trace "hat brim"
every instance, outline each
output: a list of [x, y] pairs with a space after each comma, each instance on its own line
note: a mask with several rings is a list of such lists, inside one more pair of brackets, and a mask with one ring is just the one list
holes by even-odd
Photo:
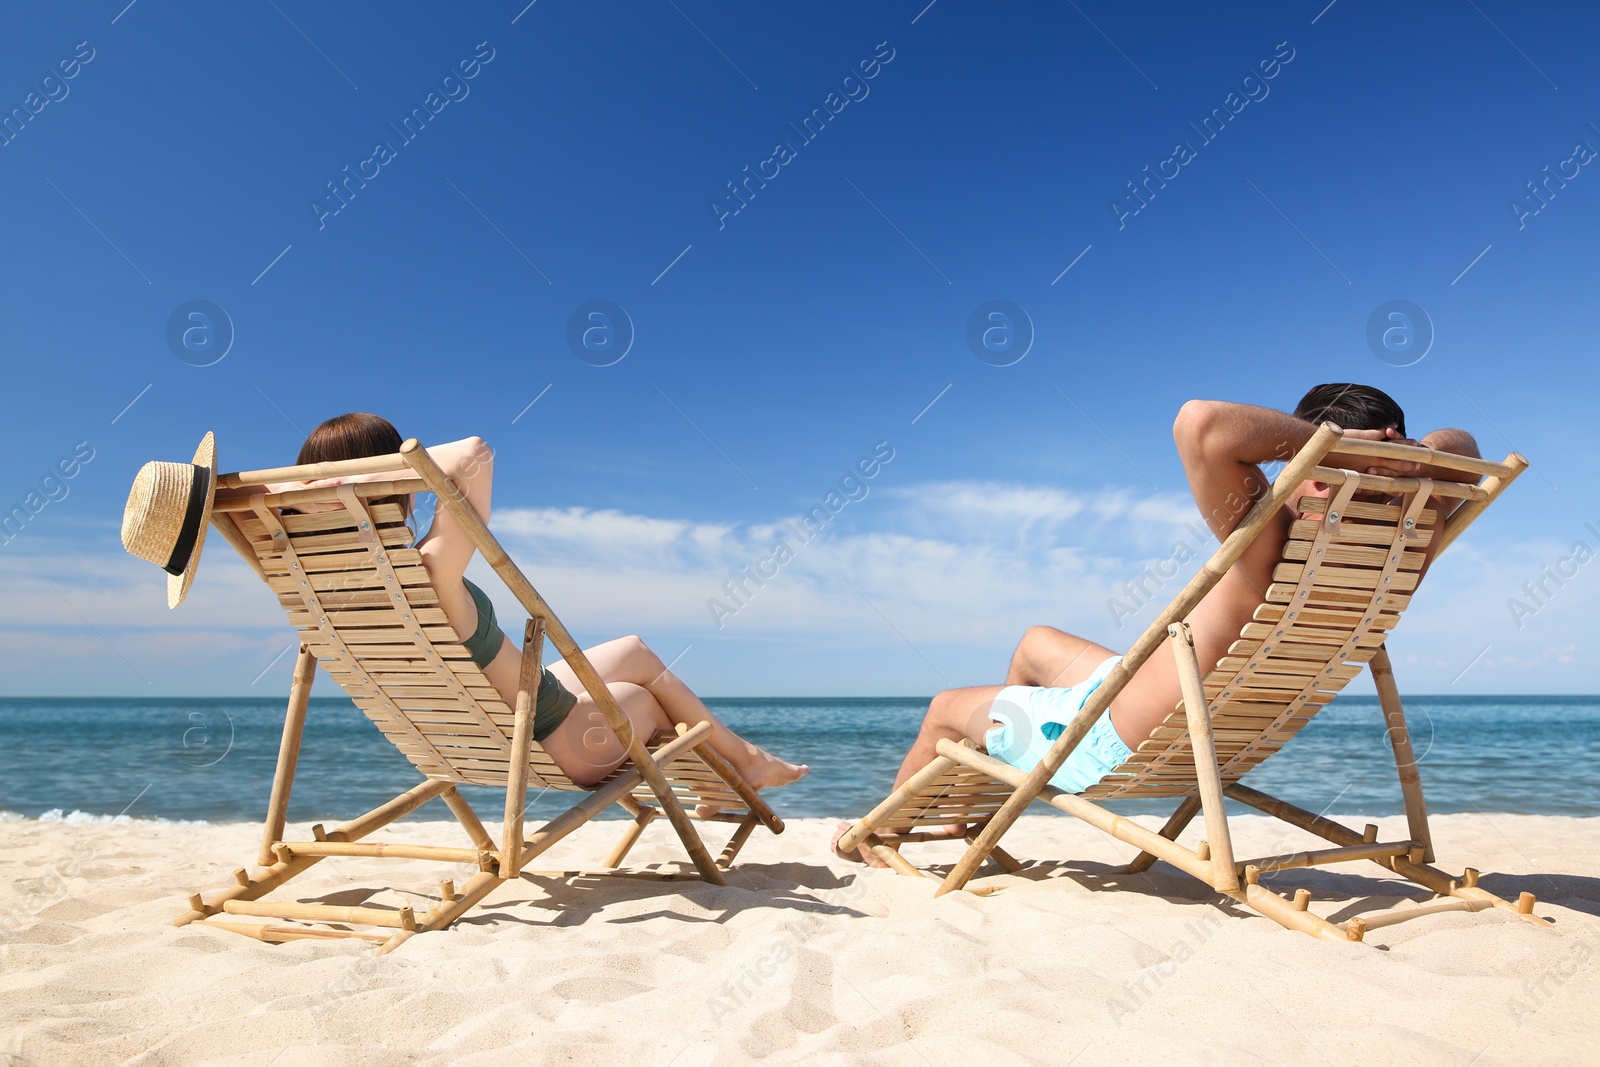
[[208, 486], [197, 536], [185, 568], [181, 575], [168, 575], [168, 609], [175, 609], [186, 596], [195, 575], [212, 516], [217, 478], [215, 434], [209, 430], [202, 439], [191, 462], [196, 466], [203, 466], [209, 470]]

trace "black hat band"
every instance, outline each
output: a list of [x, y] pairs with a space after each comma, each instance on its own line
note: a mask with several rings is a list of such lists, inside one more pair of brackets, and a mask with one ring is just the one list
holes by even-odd
[[184, 520], [170, 556], [163, 569], [171, 575], [182, 575], [186, 569], [200, 531], [201, 523], [209, 493], [211, 473], [207, 467], [193, 465], [194, 477], [191, 484]]

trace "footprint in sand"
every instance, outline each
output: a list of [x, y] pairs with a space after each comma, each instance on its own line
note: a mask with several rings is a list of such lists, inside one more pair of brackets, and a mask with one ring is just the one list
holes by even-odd
[[609, 1003], [652, 992], [653, 988], [619, 978], [605, 977], [574, 978], [553, 986], [553, 991], [562, 998], [569, 1000]]
[[97, 917], [113, 909], [78, 898], [66, 898], [38, 912], [40, 918], [63, 922], [79, 922]]

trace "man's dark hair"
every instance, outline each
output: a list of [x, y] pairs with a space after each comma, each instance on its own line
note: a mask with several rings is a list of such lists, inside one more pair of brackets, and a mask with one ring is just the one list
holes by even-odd
[[1406, 436], [1403, 410], [1393, 398], [1377, 388], [1353, 383], [1329, 383], [1316, 386], [1306, 393], [1293, 412], [1294, 417], [1316, 424], [1329, 421], [1345, 429], [1383, 429], [1394, 424], [1402, 437]]

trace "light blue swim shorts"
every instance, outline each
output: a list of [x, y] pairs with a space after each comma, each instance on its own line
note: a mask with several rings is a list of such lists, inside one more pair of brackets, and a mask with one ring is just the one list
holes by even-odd
[[[999, 692], [990, 711], [991, 718], [1001, 723], [984, 736], [988, 754], [1023, 771], [1030, 771], [1042, 761], [1052, 745], [1121, 657], [1116, 655], [1102, 662], [1088, 679], [1070, 688], [1007, 686]], [[1068, 793], [1080, 793], [1094, 785], [1133, 754], [1112, 725], [1109, 714], [1102, 714], [1052, 778], [1050, 784]]]

